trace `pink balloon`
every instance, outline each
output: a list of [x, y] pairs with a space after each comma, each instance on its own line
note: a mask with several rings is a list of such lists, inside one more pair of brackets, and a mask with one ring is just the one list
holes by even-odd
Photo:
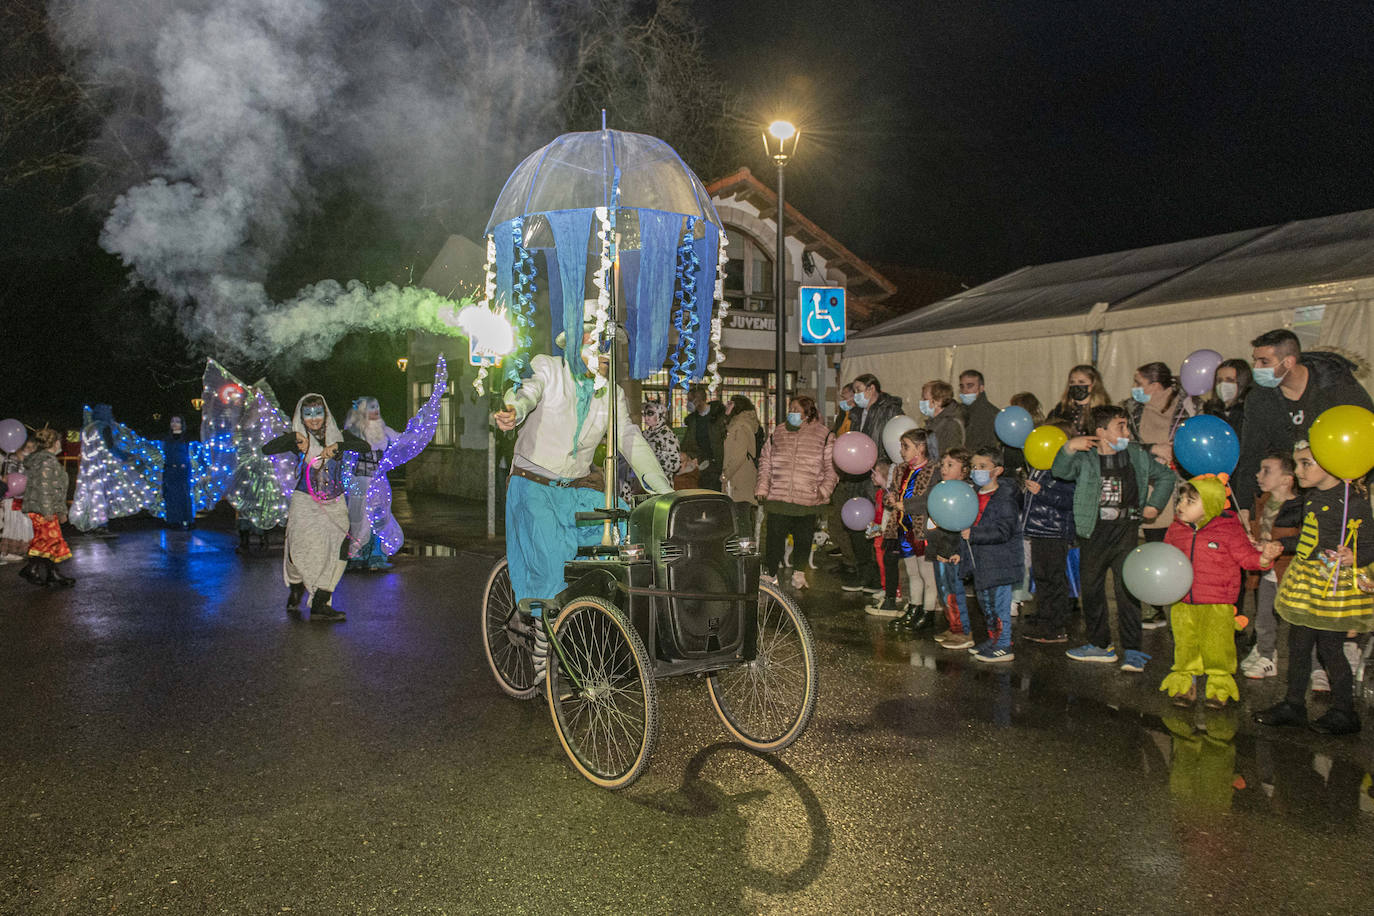
[[25, 492], [26, 488], [27, 479], [25, 474], [18, 472], [13, 472], [6, 478], [7, 488], [6, 496], [11, 497], [20, 497]]
[[1210, 392], [1214, 383], [1215, 373], [1223, 359], [1220, 353], [1210, 349], [1199, 349], [1188, 356], [1183, 362], [1179, 372], [1179, 381], [1182, 388], [1187, 394], [1194, 396], [1203, 396]]
[[864, 474], [871, 470], [877, 461], [878, 453], [877, 444], [868, 436], [858, 431], [850, 431], [837, 438], [833, 450], [833, 462], [839, 470], [852, 474]]
[[876, 512], [874, 504], [869, 500], [863, 497], [853, 497], [845, 502], [841, 509], [841, 515], [844, 525], [848, 528], [855, 531], [862, 530], [875, 519]]

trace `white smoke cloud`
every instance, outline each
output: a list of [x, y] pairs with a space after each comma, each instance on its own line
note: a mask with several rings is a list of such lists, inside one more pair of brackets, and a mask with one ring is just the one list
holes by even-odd
[[54, 0], [50, 11], [55, 36], [77, 59], [87, 82], [98, 89], [110, 112], [95, 150], [116, 181], [100, 243], [129, 266], [133, 276], [174, 303], [187, 336], [240, 356], [322, 358], [349, 331], [455, 330], [437, 317], [444, 299], [422, 290], [328, 280], [305, 287], [286, 302], [274, 302], [264, 283], [289, 244], [300, 218], [341, 186], [363, 194], [401, 227], [424, 216], [463, 226], [479, 222], [518, 157], [546, 141], [559, 78], [544, 35], [551, 33], [535, 0], [415, 0], [397, 5], [356, 0], [147, 0], [131, 4], [94, 0]]

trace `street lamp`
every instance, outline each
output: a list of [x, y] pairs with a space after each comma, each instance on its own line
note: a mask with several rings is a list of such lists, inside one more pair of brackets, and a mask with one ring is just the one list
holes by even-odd
[[801, 133], [792, 123], [784, 120], [774, 120], [763, 134], [766, 152], [777, 165], [777, 213], [776, 217], [777, 237], [775, 259], [776, 333], [776, 385], [774, 425], [786, 417], [787, 401], [785, 390], [786, 341], [785, 332], [785, 284], [784, 169], [795, 152]]
[[396, 364], [399, 370], [404, 373], [407, 369], [409, 361], [407, 357], [401, 357], [397, 359]]

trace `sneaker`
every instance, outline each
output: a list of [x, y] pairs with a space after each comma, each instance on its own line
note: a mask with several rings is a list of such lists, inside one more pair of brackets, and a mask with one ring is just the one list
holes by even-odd
[[1146, 619], [1142, 620], [1141, 626], [1142, 630], [1155, 630], [1168, 626], [1168, 621], [1164, 615], [1159, 615]]
[[955, 650], [966, 649], [972, 647], [974, 643], [973, 639], [967, 634], [948, 631], [936, 637], [937, 643], [946, 649]]
[[1010, 616], [1015, 618], [1020, 616], [1020, 612], [1023, 602], [1018, 600], [1019, 601], [1013, 601], [1010, 606]]
[[970, 655], [977, 655], [992, 648], [996, 643], [990, 638], [979, 642], [975, 645], [966, 648]]
[[1310, 680], [1309, 689], [1314, 693], [1330, 693], [1330, 686], [1328, 676], [1324, 669], [1318, 668], [1312, 671]]
[[876, 595], [882, 594], [884, 590], [882, 586], [874, 584], [872, 585], [864, 585], [860, 586], [860, 590]]
[[1143, 672], [1148, 661], [1152, 656], [1139, 650], [1125, 650], [1124, 655], [1124, 659], [1120, 667], [1121, 671], [1137, 673]]
[[809, 586], [804, 572], [800, 570], [794, 570], [791, 577], [791, 587], [795, 590], [800, 590], [807, 589]]
[[1262, 655], [1253, 654], [1254, 661], [1251, 661], [1251, 657], [1247, 657], [1246, 663], [1242, 665], [1242, 674], [1248, 679], [1263, 679], [1277, 676], [1277, 666], [1275, 661]]
[[1357, 715], [1337, 709], [1331, 709], [1310, 722], [1309, 726], [1312, 730], [1322, 734], [1334, 736], [1356, 734], [1361, 730], [1361, 724]]
[[772, 575], [765, 573], [760, 573], [760, 582], [773, 586], [778, 586], [778, 579], [776, 575]]
[[1067, 643], [1068, 639], [1067, 633], [1062, 631], [1056, 632], [1045, 630], [1041, 630], [1026, 634], [1023, 634], [1025, 639], [1041, 644], [1062, 644]]
[[1087, 644], [1074, 649], [1067, 650], [1066, 655], [1073, 660], [1098, 663], [1115, 664], [1118, 660], [1117, 655], [1113, 647], [1109, 646], [1104, 649], [1091, 644]]
[[1015, 657], [1013, 651], [1009, 648], [1001, 648], [989, 647], [974, 655], [975, 661], [988, 664], [996, 663], [1009, 662], [1013, 661]]
[[865, 608], [865, 612], [869, 615], [880, 618], [896, 618], [901, 616], [902, 610], [895, 601], [889, 601], [885, 600], [877, 605], [871, 605]]
[[856, 581], [850, 580], [841, 585], [841, 589], [846, 592], [853, 593], [862, 592], [866, 590], [863, 585]]

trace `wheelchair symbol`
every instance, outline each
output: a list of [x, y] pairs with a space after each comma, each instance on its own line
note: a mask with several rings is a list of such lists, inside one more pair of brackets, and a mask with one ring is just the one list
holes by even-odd
[[[821, 301], [822, 297], [820, 292], [813, 292], [811, 300], [812, 307], [807, 317], [806, 329], [811, 340], [821, 342], [828, 340], [831, 336], [841, 334], [842, 328], [836, 324], [833, 316], [829, 309]], [[831, 295], [829, 299], [828, 305], [835, 308], [839, 307], [839, 297]]]

